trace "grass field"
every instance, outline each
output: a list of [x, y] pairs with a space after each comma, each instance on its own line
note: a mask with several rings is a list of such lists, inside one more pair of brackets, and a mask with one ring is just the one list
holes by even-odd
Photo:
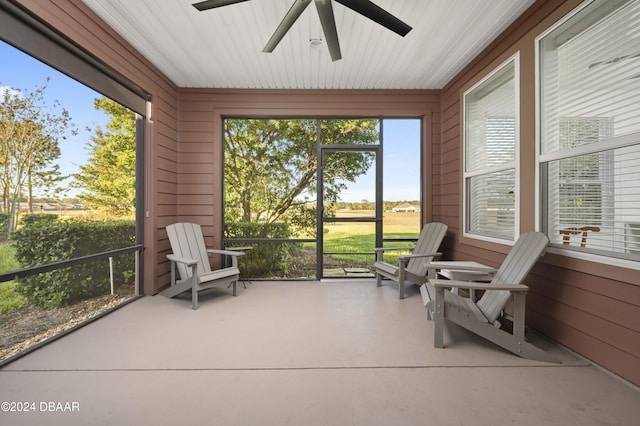
[[[375, 223], [351, 222], [347, 223], [328, 223], [324, 235], [325, 253], [337, 253], [328, 255], [330, 260], [343, 265], [364, 266], [371, 266], [375, 259], [373, 252], [375, 245]], [[384, 238], [403, 238], [412, 239], [418, 236], [420, 229], [420, 213], [404, 213], [385, 212], [383, 219]], [[24, 298], [15, 291], [16, 283], [12, 282], [0, 283], [0, 314], [24, 305]], [[10, 244], [1, 244], [0, 249], [0, 273], [16, 270], [20, 268], [19, 264], [15, 260], [13, 248]], [[372, 217], [374, 212], [366, 211], [339, 211], [336, 217]], [[385, 253], [384, 260], [391, 263], [397, 263], [397, 255], [409, 253], [406, 251], [393, 251]], [[406, 242], [387, 242], [384, 247], [403, 247], [413, 245]], [[311, 252], [315, 252], [316, 247], [315, 243], [308, 243], [303, 246]], [[340, 253], [361, 253], [359, 254], [338, 254]]]
[[[324, 253], [342, 253], [349, 252], [372, 253], [375, 246], [375, 224], [363, 222], [350, 222], [346, 223], [330, 223], [325, 227], [324, 242]], [[383, 238], [417, 238], [420, 231], [420, 213], [401, 212], [385, 212], [383, 219]], [[374, 258], [373, 254], [352, 255], [332, 254], [331, 257], [345, 260], [350, 259], [357, 263], [373, 263]], [[373, 212], [355, 211], [338, 211], [337, 218], [343, 218], [369, 216], [373, 216]], [[397, 260], [397, 254], [408, 253], [395, 251], [385, 254], [384, 260], [395, 264]], [[385, 247], [403, 247], [413, 245], [406, 242], [389, 242], [384, 244]]]
[[3, 273], [19, 269], [20, 267], [19, 263], [16, 261], [14, 249], [12, 245], [8, 243], [0, 244], [0, 273]]
[[[23, 306], [26, 302], [23, 296], [17, 293], [16, 288], [17, 284], [13, 281], [2, 283], [0, 283], [0, 314], [4, 313]], [[20, 266], [16, 260], [14, 250], [12, 244], [5, 243], [0, 245], [0, 273], [3, 273], [20, 269]]]

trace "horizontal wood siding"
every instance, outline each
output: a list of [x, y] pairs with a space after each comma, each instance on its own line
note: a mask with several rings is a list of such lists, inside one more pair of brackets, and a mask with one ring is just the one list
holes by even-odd
[[177, 137], [178, 125], [177, 102], [178, 91], [176, 87], [156, 68], [79, 0], [18, 0], [20, 4], [33, 15], [49, 25], [79, 46], [105, 63], [151, 95], [151, 117], [145, 129], [145, 196], [143, 209], [147, 212], [144, 224], [144, 293], [155, 294], [160, 286], [169, 282], [165, 256], [170, 250], [164, 227], [176, 219], [178, 207], [178, 156]]
[[[549, 253], [543, 257], [525, 281], [531, 288], [527, 301], [527, 324], [637, 385], [640, 381], [640, 272]], [[521, 206], [521, 233], [535, 229], [535, 54], [534, 49], [535, 37], [579, 4], [579, 1], [539, 1], [447, 85], [442, 92], [442, 139], [440, 148], [441, 172], [439, 187], [434, 190], [442, 204], [441, 216], [434, 218], [449, 224], [448, 238], [445, 242], [445, 254], [451, 258], [475, 260], [498, 267], [510, 247], [462, 237], [462, 93], [516, 52], [520, 51], [520, 98], [521, 120], [520, 138]]]
[[[432, 141], [439, 141], [439, 91], [352, 91], [330, 90], [245, 90], [181, 89], [179, 97], [180, 130], [179, 135], [179, 149], [178, 216], [180, 220], [191, 220], [201, 224], [208, 243], [215, 247], [221, 246], [223, 213], [222, 204], [222, 117], [229, 116], [264, 118], [317, 117], [424, 117], [423, 130], [425, 134], [424, 160], [428, 173], [425, 182], [425, 218], [430, 218], [431, 211], [437, 207], [429, 205], [432, 191], [434, 156]], [[435, 157], [439, 162], [439, 152]]]

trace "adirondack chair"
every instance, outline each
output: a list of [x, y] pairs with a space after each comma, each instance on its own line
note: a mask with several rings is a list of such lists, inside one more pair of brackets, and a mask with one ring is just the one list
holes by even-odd
[[[420, 291], [424, 305], [427, 309], [427, 316], [430, 321], [432, 317], [435, 295], [435, 288], [429, 282], [438, 277], [440, 273], [451, 280], [457, 281], [490, 282], [497, 271], [495, 268], [472, 261], [431, 261], [428, 266], [428, 280], [420, 287]], [[476, 289], [469, 289], [468, 293], [470, 298], [475, 301]], [[458, 288], [453, 288], [452, 292], [457, 293]]]
[[587, 239], [589, 232], [600, 232], [600, 227], [592, 226], [584, 226], [579, 228], [573, 227], [558, 230], [562, 237], [562, 241], [563, 245], [571, 245], [571, 236], [577, 235], [581, 235], [580, 247], [585, 248], [587, 243]]
[[[434, 222], [425, 225], [421, 232], [415, 247], [375, 248], [376, 260], [374, 264], [374, 268], [376, 276], [376, 283], [379, 288], [382, 284], [382, 276], [391, 279], [399, 284], [399, 299], [405, 299], [405, 281], [409, 281], [418, 285], [427, 281], [428, 264], [433, 258], [437, 258], [442, 254], [437, 251], [445, 235], [447, 228], [446, 224]], [[412, 250], [412, 254], [398, 256], [399, 264], [393, 265], [383, 261], [383, 252], [391, 250]]]
[[[192, 309], [198, 309], [198, 292], [220, 284], [233, 284], [233, 295], [236, 296], [236, 283], [239, 278], [238, 257], [245, 253], [236, 251], [208, 249], [205, 246], [204, 239], [200, 225], [191, 223], [176, 223], [166, 227], [173, 253], [167, 256], [171, 263], [171, 286], [160, 293], [167, 297], [174, 297], [188, 290], [192, 291]], [[211, 270], [209, 256], [213, 254], [219, 254], [227, 256], [231, 259], [231, 266], [216, 270]], [[176, 267], [179, 271], [180, 280], [176, 280]]]
[[[443, 328], [445, 319], [453, 322], [521, 357], [548, 362], [558, 363], [556, 358], [531, 344], [525, 340], [525, 299], [528, 286], [520, 284], [536, 262], [544, 253], [549, 241], [545, 234], [535, 232], [530, 232], [522, 235], [512, 248], [490, 283], [484, 283], [431, 279], [421, 287], [421, 295], [433, 298], [434, 304], [427, 304], [427, 309], [433, 308], [435, 326], [434, 347], [443, 348]], [[513, 329], [511, 333], [501, 329], [498, 319], [511, 294], [514, 302]], [[470, 298], [463, 297], [451, 291], [451, 288], [484, 290], [484, 294], [477, 303]]]

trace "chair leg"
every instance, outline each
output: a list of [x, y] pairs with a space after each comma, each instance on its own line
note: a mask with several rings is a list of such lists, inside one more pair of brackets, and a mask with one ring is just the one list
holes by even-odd
[[382, 276], [378, 273], [376, 273], [376, 283], [377, 287], [381, 287], [382, 285]]
[[514, 309], [513, 316], [514, 314], [513, 327], [513, 335], [521, 339], [525, 339], [525, 303], [526, 293], [522, 292], [514, 292], [513, 295], [514, 305], [513, 303]]
[[170, 261], [171, 269], [171, 283], [170, 281], [171, 286], [174, 286], [176, 283], [176, 262], [174, 261]]
[[192, 308], [193, 310], [197, 310], [198, 308], [198, 295], [197, 286], [194, 284], [192, 287]]
[[405, 297], [405, 285], [406, 273], [404, 267], [405, 266], [401, 263], [399, 271], [399, 276], [398, 280], [399, 288], [399, 299], [404, 299]]
[[427, 311], [427, 320], [433, 320], [432, 316], [434, 301], [431, 296], [428, 289], [429, 282], [427, 282], [420, 286], [420, 291], [422, 300], [425, 307]]
[[198, 295], [199, 279], [197, 276], [197, 267], [198, 266], [195, 265], [191, 266], [191, 276], [190, 281], [191, 279], [192, 299], [192, 309], [197, 311], [198, 307]]
[[443, 348], [444, 315], [445, 304], [444, 301], [444, 288], [438, 286], [436, 289], [433, 318], [434, 318], [434, 348]]

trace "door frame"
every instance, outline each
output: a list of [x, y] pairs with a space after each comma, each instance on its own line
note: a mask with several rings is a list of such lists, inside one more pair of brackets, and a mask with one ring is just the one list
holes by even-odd
[[[383, 175], [382, 120], [380, 120], [379, 143], [375, 145], [355, 144], [318, 144], [317, 157], [318, 164], [317, 171], [317, 189], [318, 199], [316, 211], [317, 216], [316, 225], [316, 252], [317, 256], [316, 267], [316, 273], [317, 279], [336, 278], [336, 277], [324, 277], [324, 227], [325, 223], [347, 222], [366, 222], [375, 223], [375, 247], [382, 247], [383, 235], [383, 212], [384, 208], [383, 195]], [[373, 152], [375, 155], [375, 210], [374, 217], [334, 218], [327, 218], [324, 214], [324, 190], [323, 171], [325, 158], [323, 154], [331, 152]], [[318, 124], [318, 139], [322, 142], [320, 139], [320, 128]]]

